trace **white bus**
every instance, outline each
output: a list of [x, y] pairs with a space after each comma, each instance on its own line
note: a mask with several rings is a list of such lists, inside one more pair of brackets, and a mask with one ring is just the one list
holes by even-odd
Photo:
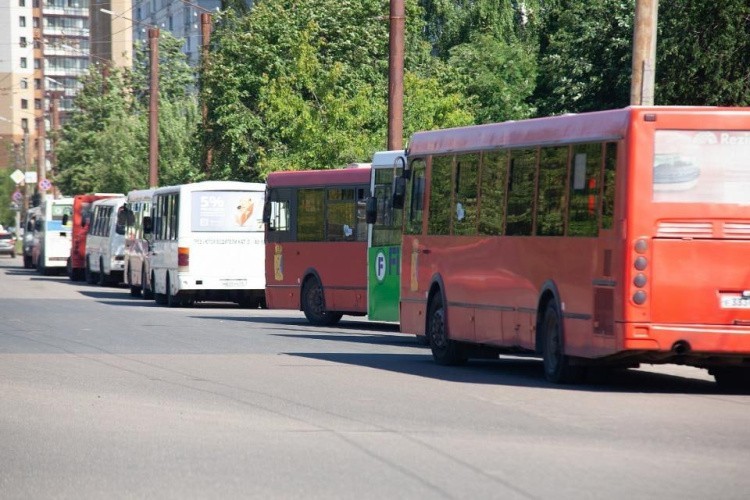
[[97, 282], [101, 285], [116, 285], [122, 281], [124, 265], [124, 246], [125, 242], [124, 231], [124, 224], [118, 226], [119, 213], [126, 200], [125, 196], [101, 199], [93, 202], [91, 209], [92, 214], [86, 239], [85, 252], [85, 275], [87, 283], [91, 284]]
[[[40, 209], [34, 224], [34, 233], [31, 252], [31, 264], [40, 273], [46, 275], [54, 271], [64, 271], [67, 266], [67, 261], [70, 255], [71, 241], [73, 198], [65, 198], [55, 199], [51, 196], [47, 196], [41, 203]], [[65, 217], [65, 224], [62, 223]]]
[[153, 293], [150, 286], [150, 279], [151, 271], [148, 256], [150, 245], [149, 241], [144, 234], [143, 225], [144, 217], [149, 216], [154, 189], [132, 190], [127, 194], [127, 200], [124, 206], [125, 222], [125, 244], [124, 281], [129, 286], [131, 296], [147, 299], [153, 299]]
[[145, 232], [152, 237], [149, 257], [151, 266], [151, 286], [157, 303], [170, 306], [187, 305], [200, 300], [234, 301], [244, 307], [261, 307], [265, 305], [264, 244], [264, 228], [262, 216], [266, 184], [229, 181], [207, 181], [198, 183], [159, 188], [154, 191], [152, 202], [152, 216], [144, 220]]

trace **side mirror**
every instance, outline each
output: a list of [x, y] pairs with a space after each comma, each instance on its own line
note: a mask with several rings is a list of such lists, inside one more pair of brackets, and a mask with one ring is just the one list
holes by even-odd
[[63, 226], [67, 226], [69, 222], [69, 216], [66, 212], [62, 217], [62, 221], [61, 222]]
[[374, 195], [367, 198], [366, 207], [366, 224], [375, 224], [377, 220], [377, 199]]
[[151, 234], [153, 230], [152, 218], [149, 216], [144, 216], [143, 219], [143, 230], [144, 234]]
[[392, 203], [392, 207], [395, 209], [403, 209], [404, 207], [406, 191], [407, 179], [404, 177], [397, 177], [394, 181], [394, 189]]
[[262, 217], [262, 222], [265, 224], [270, 224], [271, 220], [271, 204], [268, 200], [264, 204], [263, 212]]

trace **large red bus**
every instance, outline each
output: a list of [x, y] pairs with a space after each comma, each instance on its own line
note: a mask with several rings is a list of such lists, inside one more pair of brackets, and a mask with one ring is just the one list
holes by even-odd
[[267, 188], [264, 215], [266, 226], [266, 301], [268, 308], [302, 310], [309, 321], [316, 325], [329, 325], [338, 322], [343, 314], [362, 315], [367, 314], [367, 238], [366, 205], [370, 192], [370, 166], [358, 166], [344, 169], [276, 172], [269, 174], [266, 183]]
[[426, 336], [438, 364], [459, 364], [474, 356], [512, 352], [542, 355], [545, 377], [555, 383], [579, 381], [588, 366], [635, 366], [640, 363], [677, 363], [709, 369], [720, 385], [748, 387], [750, 372], [750, 275], [745, 266], [750, 252], [750, 108], [630, 107], [625, 109], [415, 133], [409, 143], [407, 169], [396, 196], [404, 195], [404, 225], [400, 314], [402, 331]]
[[84, 279], [85, 263], [85, 247], [91, 215], [91, 206], [94, 201], [105, 198], [120, 197], [124, 195], [116, 193], [96, 193], [94, 194], [81, 194], [74, 196], [73, 205], [70, 257], [67, 260], [67, 274], [70, 279], [74, 281], [80, 281]]

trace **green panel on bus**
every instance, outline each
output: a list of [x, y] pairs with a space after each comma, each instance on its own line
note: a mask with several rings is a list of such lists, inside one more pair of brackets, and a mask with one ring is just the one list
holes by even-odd
[[368, 315], [370, 320], [398, 322], [399, 318], [400, 257], [400, 245], [372, 247], [368, 249]]

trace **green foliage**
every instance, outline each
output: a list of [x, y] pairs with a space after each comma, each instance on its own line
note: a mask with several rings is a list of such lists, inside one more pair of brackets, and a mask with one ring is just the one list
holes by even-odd
[[630, 73], [632, 54], [631, 46], [634, 0], [560, 0], [550, 4], [542, 13], [540, 44], [539, 69], [534, 101], [538, 107], [539, 115], [546, 115], [617, 108], [628, 105], [630, 93]]
[[[83, 82], [83, 87], [76, 98], [77, 110], [63, 128], [57, 150], [58, 170], [55, 183], [66, 194], [89, 192], [125, 192], [146, 187], [148, 183], [148, 89], [149, 74], [148, 52], [141, 46], [136, 51], [133, 71], [109, 68], [104, 77], [101, 66], [93, 66]], [[180, 50], [182, 42], [163, 32], [159, 41], [159, 180], [161, 185], [187, 182], [201, 178], [195, 139], [199, 117], [196, 98], [187, 92], [193, 80], [192, 72]]]
[[689, 105], [716, 105], [745, 106], [750, 105], [750, 4], [745, 0], [727, 0], [720, 2], [708, 2], [697, 0], [673, 0], [669, 2], [661, 2], [659, 8], [659, 32], [657, 41], [656, 92], [655, 99], [658, 104]]

